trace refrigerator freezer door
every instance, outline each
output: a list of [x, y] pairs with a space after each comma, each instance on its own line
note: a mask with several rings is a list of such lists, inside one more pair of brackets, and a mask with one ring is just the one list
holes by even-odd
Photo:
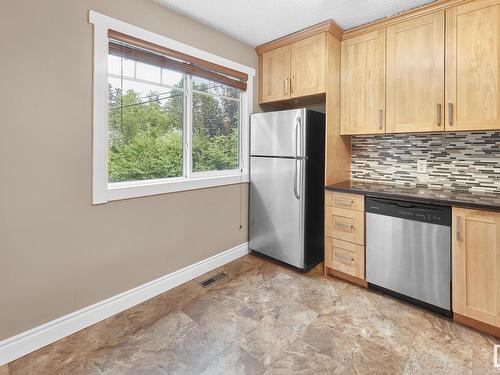
[[304, 190], [305, 160], [299, 160], [279, 158], [251, 157], [250, 207], [250, 249], [269, 256], [299, 268], [304, 268]]
[[263, 113], [251, 114], [251, 155], [289, 157], [297, 157], [305, 156], [305, 146], [306, 109], [299, 109], [295, 110], [291, 110]]

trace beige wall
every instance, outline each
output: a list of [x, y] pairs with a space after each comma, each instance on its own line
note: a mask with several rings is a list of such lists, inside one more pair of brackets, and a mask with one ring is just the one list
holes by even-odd
[[88, 9], [94, 10], [255, 68], [258, 59], [252, 48], [227, 36], [159, 6], [152, 0], [5, 0], [0, 2], [0, 246], [0, 340], [94, 303], [247, 241], [247, 185], [237, 185], [112, 202], [101, 206], [91, 206], [92, 26], [88, 22]]

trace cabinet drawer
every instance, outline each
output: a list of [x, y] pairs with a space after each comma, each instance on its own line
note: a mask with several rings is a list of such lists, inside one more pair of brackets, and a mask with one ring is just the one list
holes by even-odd
[[325, 216], [325, 235], [334, 238], [355, 243], [360, 245], [364, 245], [364, 212], [350, 210], [332, 207], [327, 206]]
[[325, 259], [327, 266], [335, 270], [363, 279], [365, 278], [365, 265], [364, 246], [332, 238], [326, 237], [325, 240]]
[[364, 211], [364, 196], [360, 195], [346, 193], [328, 192], [327, 191], [325, 199], [325, 205], [330, 206], [341, 208], [351, 209], [353, 210]]

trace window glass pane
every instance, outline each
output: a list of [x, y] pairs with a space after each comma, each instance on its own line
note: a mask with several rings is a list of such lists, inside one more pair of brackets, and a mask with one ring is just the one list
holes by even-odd
[[171, 89], [164, 86], [148, 83], [143, 82], [141, 81], [139, 82], [133, 79], [129, 78], [123, 77], [122, 82], [122, 88], [125, 93], [130, 90], [141, 94], [141, 96], [148, 96], [150, 92], [158, 93], [161, 96], [169, 95]]
[[108, 182], [133, 181], [182, 176], [183, 170], [183, 153], [182, 148], [184, 91], [177, 89], [166, 88], [162, 86], [137, 82], [132, 79], [109, 77], [109, 113], [108, 136]]
[[183, 74], [163, 68], [162, 71], [162, 84], [181, 88], [183, 87]]
[[161, 82], [161, 69], [160, 67], [147, 64], [139, 62], [136, 62], [136, 76], [135, 78], [160, 84]]
[[235, 99], [228, 99], [204, 93], [193, 92], [193, 133], [192, 166], [193, 172], [198, 172], [224, 170], [233, 170], [239, 168], [239, 139], [240, 117], [240, 101]]
[[108, 62], [108, 72], [109, 74], [120, 75], [121, 73], [121, 58], [117, 56], [111, 55], [109, 55]]
[[216, 95], [235, 98], [239, 98], [240, 94], [240, 90], [217, 82], [212, 81], [199, 77], [193, 76], [193, 89], [197, 91], [204, 92]]
[[123, 72], [123, 76], [134, 78], [135, 76], [135, 61], [128, 59], [122, 59]]
[[109, 94], [111, 95], [111, 93], [116, 91], [117, 89], [120, 90], [121, 90], [122, 85], [122, 81], [120, 78], [116, 77], [108, 77]]
[[135, 66], [134, 68], [135, 61], [127, 59], [123, 59], [120, 57], [113, 55], [108, 55], [108, 74], [115, 75], [122, 75], [122, 67], [123, 69], [123, 76], [134, 78], [134, 74]]

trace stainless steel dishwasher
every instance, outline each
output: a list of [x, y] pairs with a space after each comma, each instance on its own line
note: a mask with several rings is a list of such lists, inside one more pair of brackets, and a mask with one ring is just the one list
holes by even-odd
[[379, 198], [367, 197], [365, 202], [366, 212], [366, 277], [369, 287], [422, 306], [448, 316], [451, 316], [451, 207]]

